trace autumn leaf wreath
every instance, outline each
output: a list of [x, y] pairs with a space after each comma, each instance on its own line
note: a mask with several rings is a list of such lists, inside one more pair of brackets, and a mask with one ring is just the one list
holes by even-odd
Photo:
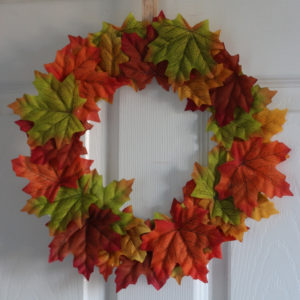
[[[233, 56], [228, 53], [219, 38], [219, 32], [209, 32], [208, 20], [191, 27], [180, 14], [173, 20], [167, 19], [162, 12], [150, 23], [137, 21], [131, 13], [120, 28], [104, 22], [102, 30], [85, 38], [69, 36], [70, 43], [58, 51], [54, 62], [45, 65], [46, 74], [36, 71], [34, 84], [38, 92], [37, 96], [25, 94], [9, 106], [21, 119], [16, 122], [27, 135], [31, 153], [30, 157], [20, 156], [11, 162], [16, 175], [27, 178], [30, 182], [23, 190], [31, 196], [22, 211], [41, 217], [46, 215], [50, 217], [47, 226], [53, 239], [50, 245], [50, 262], [63, 259], [71, 252], [74, 257], [73, 266], [88, 279], [96, 266], [106, 281], [115, 269], [117, 291], [137, 282], [140, 275], [145, 275], [149, 284], [160, 290], [170, 276], [180, 283], [183, 276], [187, 276], [207, 282], [207, 264], [214, 257], [221, 258], [221, 243], [236, 240], [242, 241], [243, 235], [248, 229], [245, 223], [246, 218], [260, 220], [278, 212], [268, 198], [292, 195], [284, 175], [276, 169], [276, 165], [286, 159], [290, 149], [282, 143], [270, 139], [280, 131], [285, 120], [286, 110], [270, 110], [267, 106], [276, 92], [256, 84], [256, 79], [242, 73], [238, 55]], [[115, 180], [104, 187], [102, 176], [90, 169], [92, 161], [80, 157], [87, 152], [80, 139], [92, 126], [88, 121], [99, 122], [97, 101], [102, 100], [112, 103], [115, 91], [122, 86], [129, 85], [137, 91], [144, 89], [154, 76], [163, 89], [176, 91], [181, 100], [187, 99], [186, 111], [209, 111], [211, 115], [206, 128], [212, 132], [216, 146], [208, 153], [208, 166], [204, 167], [196, 162], [190, 179], [183, 188], [183, 201], [173, 200], [169, 216], [156, 212], [154, 218], [146, 221], [134, 216], [131, 206], [123, 208], [132, 190], [133, 180]]]

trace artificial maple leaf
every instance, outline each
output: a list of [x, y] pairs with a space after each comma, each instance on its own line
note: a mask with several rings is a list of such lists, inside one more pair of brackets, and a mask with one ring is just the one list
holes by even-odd
[[287, 114], [287, 109], [283, 110], [276, 109], [272, 110], [265, 108], [264, 110], [258, 113], [253, 116], [255, 120], [257, 120], [261, 125], [261, 131], [256, 135], [262, 137], [264, 142], [269, 142], [272, 137], [276, 134], [282, 131], [283, 129], [282, 127], [286, 120], [285, 121], [286, 112]]
[[140, 245], [142, 244], [141, 238], [141, 235], [150, 232], [150, 228], [146, 225], [142, 219], [134, 217], [130, 223], [125, 227], [126, 233], [127, 234], [122, 237], [121, 243], [122, 253], [127, 257], [132, 260], [136, 260], [140, 262], [143, 262], [147, 254], [147, 252], [143, 250], [140, 249]]
[[122, 251], [108, 252], [104, 250], [101, 250], [99, 254], [98, 259], [97, 265], [99, 269], [99, 271], [103, 276], [106, 282], [108, 278], [112, 273], [113, 269], [118, 266], [119, 266], [120, 262], [120, 256], [122, 255]]
[[204, 111], [210, 106], [204, 105], [197, 106], [192, 99], [187, 98], [187, 103], [185, 109], [185, 111]]
[[218, 166], [226, 161], [226, 151], [225, 151], [218, 147], [214, 147], [208, 155], [208, 167], [203, 167], [196, 162], [194, 165], [194, 169], [192, 174], [192, 178], [193, 178], [196, 184], [195, 188], [191, 194], [192, 197], [208, 199], [214, 199], [215, 194], [214, 187], [219, 178], [217, 168]]
[[191, 202], [185, 202], [184, 208], [178, 201], [174, 199], [171, 210], [173, 221], [159, 220], [155, 220], [155, 229], [150, 232], [143, 235], [142, 238], [143, 242], [141, 248], [145, 250], [153, 252], [151, 266], [158, 277], [162, 280], [169, 277], [177, 264], [182, 268], [184, 275], [189, 275], [193, 278], [207, 282], [206, 275], [208, 271], [206, 266], [211, 256], [205, 253], [207, 248], [211, 251], [225, 241], [225, 237], [215, 226], [202, 223], [207, 213], [207, 211], [195, 205]]
[[111, 227], [120, 217], [112, 213], [110, 209], [100, 209], [95, 205], [91, 205], [89, 209], [89, 217], [84, 219], [80, 228], [75, 222], [71, 222], [68, 226], [65, 232], [57, 233], [49, 246], [50, 250], [49, 263], [58, 260], [62, 261], [71, 252], [74, 256], [73, 265], [78, 269], [79, 273], [84, 275], [88, 280], [96, 264], [97, 266], [100, 251], [104, 250], [110, 252], [112, 252], [120, 250], [120, 235], [113, 231]]
[[272, 215], [277, 214], [279, 213], [272, 202], [268, 200], [268, 198], [263, 195], [264, 194], [259, 193], [258, 198], [258, 206], [254, 208], [253, 212], [252, 213], [251, 218], [256, 219], [254, 220], [259, 221], [263, 218], [268, 218]]
[[[107, 73], [111, 76], [116, 77], [120, 75], [119, 65], [128, 61], [128, 57], [122, 52], [121, 47], [121, 41], [120, 32], [114, 28], [114, 26], [110, 24], [103, 22], [103, 29], [99, 33], [91, 34], [89, 36], [90, 40], [101, 50], [100, 54], [101, 60], [99, 66], [101, 70]], [[127, 81], [123, 79], [125, 85], [128, 80]]]
[[97, 202], [99, 198], [98, 193], [102, 187], [99, 183], [99, 175], [95, 172], [83, 175], [78, 181], [78, 188], [60, 188], [56, 197], [52, 203], [48, 201], [45, 197], [34, 198], [30, 199], [22, 210], [30, 214], [34, 214], [39, 217], [47, 215], [51, 217], [50, 221], [48, 225], [51, 234], [65, 230], [69, 223], [73, 220], [80, 228], [82, 225], [82, 217], [88, 213], [90, 205]]
[[224, 222], [225, 223], [229, 223], [235, 225], [239, 225], [241, 217], [240, 216], [241, 213], [235, 206], [232, 199], [221, 200], [223, 201], [215, 200], [214, 203], [214, 207], [212, 213], [212, 218], [218, 216], [222, 218]]
[[[192, 201], [196, 205], [197, 205], [210, 212], [208, 224], [214, 225], [222, 231], [228, 241], [232, 240], [233, 238], [242, 241], [244, 232], [245, 232], [249, 229], [245, 224], [246, 215], [240, 212], [235, 208], [231, 205], [226, 202], [227, 200], [220, 201], [212, 199], [201, 199], [191, 196], [196, 186], [194, 180], [189, 180], [186, 184], [183, 189], [184, 197], [184, 204], [188, 205], [188, 202]], [[211, 253], [213, 256], [218, 257], [218, 250], [219, 252], [219, 257], [221, 254], [221, 247], [215, 247]], [[215, 204], [219, 201], [222, 205], [224, 201], [225, 203], [223, 206], [217, 204], [217, 208]], [[222, 217], [215, 216], [214, 217], [214, 213], [219, 215]], [[215, 211], [218, 207], [220, 210]], [[198, 170], [196, 169], [194, 173]]]
[[224, 126], [231, 122], [234, 118], [235, 107], [239, 107], [245, 111], [249, 112], [253, 101], [253, 97], [251, 91], [252, 87], [257, 80], [257, 79], [242, 74], [240, 65], [238, 64], [239, 60], [238, 55], [232, 56], [224, 49], [215, 56], [213, 57], [217, 63], [223, 63], [224, 67], [234, 72], [225, 80], [225, 81], [223, 86], [219, 87], [215, 89], [211, 90], [211, 97], [215, 111], [215, 118], [220, 126]]
[[222, 127], [218, 125], [217, 121], [212, 118], [209, 121], [207, 125], [207, 131], [213, 131], [215, 135], [213, 136], [212, 140], [222, 144], [226, 149], [230, 149], [235, 138], [240, 138], [238, 139], [246, 140], [253, 134], [260, 131], [261, 125], [259, 121], [252, 117], [252, 115], [243, 111], [237, 109], [235, 112], [235, 116], [233, 120], [228, 124]]
[[219, 40], [219, 32], [213, 33], [209, 31], [208, 21], [201, 22], [191, 28], [184, 18], [179, 14], [176, 19], [172, 20], [164, 19], [159, 22], [154, 22], [152, 25], [158, 33], [158, 37], [149, 44], [149, 51], [145, 60], [157, 64], [160, 62], [167, 60], [168, 62], [168, 66], [166, 70], [166, 74], [169, 78], [169, 82], [174, 82], [181, 83], [190, 79], [190, 74], [192, 69], [196, 69], [203, 75], [210, 75], [215, 62], [211, 54], [212, 51], [216, 49], [223, 49], [223, 45]]
[[85, 121], [90, 120], [96, 122], [100, 122], [100, 119], [98, 114], [100, 110], [100, 108], [99, 108], [94, 100], [93, 96], [87, 95], [86, 96], [83, 92], [81, 95], [82, 97], [86, 97], [86, 101], [83, 106], [74, 111], [74, 113], [82, 123], [87, 122]]
[[45, 67], [48, 72], [53, 73], [56, 78], [61, 81], [72, 72], [75, 77], [75, 79], [79, 81], [79, 92], [81, 97], [89, 99], [78, 113], [81, 118], [85, 117], [94, 121], [100, 121], [97, 118], [97, 112], [100, 110], [94, 102], [95, 100], [102, 99], [112, 102], [114, 92], [121, 85], [118, 81], [105, 72], [99, 71], [97, 66], [101, 59], [100, 49], [89, 44], [88, 39], [83, 39], [79, 37], [70, 37], [70, 43], [61, 50], [57, 51], [56, 60], [52, 63], [46, 64]]
[[244, 142], [234, 141], [230, 152], [233, 160], [220, 165], [218, 169], [221, 174], [221, 180], [215, 188], [219, 195], [220, 199], [224, 199], [233, 196], [235, 206], [246, 213], [250, 217], [253, 210], [257, 205], [258, 192], [262, 192], [271, 198], [275, 196], [281, 197], [285, 195], [292, 195], [289, 188], [289, 184], [285, 180], [286, 177], [275, 168], [277, 164], [285, 160], [290, 149], [285, 145], [277, 141], [264, 144], [262, 138], [253, 138]]
[[[212, 199], [200, 199], [192, 196], [193, 191], [195, 190], [196, 184], [194, 180], [189, 180], [186, 184], [183, 189], [184, 199], [184, 204], [187, 205], [191, 201], [195, 204], [210, 212], [208, 224], [214, 225], [221, 230], [226, 237], [229, 242], [233, 238], [242, 241], [244, 232], [245, 232], [249, 229], [245, 224], [246, 215], [240, 212], [232, 205], [227, 203], [228, 199], [226, 200], [220, 201]], [[218, 252], [222, 249], [219, 247], [215, 247], [211, 254], [218, 258]], [[198, 171], [197, 168], [194, 171], [193, 175], [197, 176]], [[221, 255], [221, 251], [220, 253], [219, 252], [219, 256]], [[219, 215], [219, 217], [214, 215]]]
[[40, 217], [46, 215], [50, 215], [51, 219], [48, 225], [51, 234], [65, 229], [72, 220], [81, 226], [82, 216], [86, 214], [91, 204], [95, 204], [102, 209], [111, 209], [113, 213], [119, 216], [119, 220], [113, 224], [115, 231], [123, 234], [120, 227], [126, 226], [131, 219], [130, 215], [120, 211], [121, 203], [130, 200], [128, 196], [131, 190], [132, 181], [121, 180], [120, 182], [112, 181], [107, 187], [103, 187], [102, 176], [98, 175], [96, 171], [83, 175], [78, 181], [78, 188], [71, 188], [61, 187], [58, 191], [57, 195], [53, 203], [48, 202], [44, 197], [34, 198], [29, 200], [23, 209], [30, 214], [34, 213], [36, 216]]
[[59, 81], [63, 81], [68, 75], [78, 69], [84, 72], [89, 72], [95, 69], [100, 60], [100, 49], [89, 44], [88, 39], [84, 39], [79, 36], [77, 37], [69, 36], [70, 43], [62, 49], [57, 51], [55, 62], [51, 63], [45, 64], [45, 68], [48, 72], [53, 74]]
[[[167, 221], [171, 220], [170, 217], [164, 214], [159, 212], [155, 212], [154, 215], [153, 219], [156, 220], [169, 220]], [[148, 224], [147, 226], [152, 229], [154, 228]]]
[[121, 27], [116, 26], [112, 24], [103, 21], [102, 28], [100, 31], [95, 33], [89, 34], [89, 40], [95, 45], [101, 48], [102, 48], [100, 44], [102, 39], [103, 39], [103, 34], [109, 31], [114, 32], [116, 37], [120, 37], [124, 33], [136, 33], [142, 38], [144, 38], [146, 34], [146, 30], [147, 22], [143, 22], [137, 21], [132, 13], [129, 13], [129, 14], [124, 21]]
[[251, 90], [252, 96], [253, 96], [254, 100], [251, 106], [250, 113], [255, 114], [263, 110], [264, 110], [265, 107], [272, 102], [272, 98], [274, 97], [277, 92], [278, 91], [274, 91], [270, 90], [267, 88], [266, 87], [262, 88], [258, 85], [254, 85]]
[[163, 11], [161, 10], [158, 16], [157, 17], [153, 17], [153, 22], [162, 22], [165, 18], [166, 20], [166, 17]]
[[80, 136], [74, 134], [71, 141], [69, 144], [62, 144], [60, 148], [57, 148], [54, 139], [49, 140], [45, 145], [40, 146], [36, 147], [31, 150], [31, 154], [30, 161], [35, 164], [44, 164], [49, 163], [57, 168], [61, 169], [72, 164], [76, 158], [87, 153], [86, 149], [83, 144], [80, 140]]
[[33, 127], [34, 123], [30, 121], [23, 120], [19, 120], [14, 122], [19, 126], [21, 131], [27, 132]]
[[[183, 188], [182, 190], [183, 190], [184, 199], [183, 204], [188, 205], [188, 204], [191, 200], [194, 204], [194, 205], [199, 206], [211, 213], [213, 208], [214, 202], [214, 200], [210, 198], [203, 198], [193, 197], [192, 194], [196, 187], [196, 184], [194, 180], [189, 180]], [[195, 165], [194, 168], [196, 167]]]
[[142, 38], [144, 38], [146, 35], [146, 22], [137, 21], [132, 13], [129, 13], [129, 14], [124, 21], [121, 27], [118, 27], [114, 26], [117, 30], [121, 32], [130, 34], [131, 33], [135, 33]]
[[74, 114], [75, 111], [87, 101], [79, 96], [78, 90], [73, 74], [69, 75], [61, 84], [52, 74], [46, 75], [35, 71], [36, 80], [35, 78], [34, 84], [39, 93], [38, 96], [34, 96], [25, 94], [22, 98], [17, 99], [17, 101], [8, 106], [14, 110], [14, 113], [20, 115], [22, 120], [25, 120], [34, 122], [33, 127], [26, 133], [29, 135], [29, 139], [36, 145], [44, 145], [49, 139], [54, 138], [58, 148], [64, 143], [69, 143], [74, 133], [84, 131], [84, 127], [78, 118]]
[[[100, 207], [110, 208], [114, 214], [120, 215], [120, 220], [113, 225], [114, 230], [120, 234], [124, 235], [126, 233], [124, 229], [128, 223], [132, 220], [132, 211], [127, 211], [128, 207], [121, 211], [120, 210], [124, 203], [130, 200], [129, 196], [132, 190], [132, 185], [135, 179], [127, 180], [123, 179], [119, 181], [113, 181], [100, 191], [99, 192], [99, 198], [96, 204]], [[102, 183], [102, 176], [101, 178], [101, 185]]]
[[176, 280], [179, 285], [181, 284], [182, 279], [184, 276], [184, 274], [182, 268], [180, 266], [176, 266], [173, 270], [170, 276]]
[[227, 223], [220, 217], [215, 217], [211, 219], [211, 223], [218, 227], [223, 232], [225, 236], [229, 237], [233, 237], [233, 238], [242, 242], [244, 234], [244, 233], [248, 231], [248, 228], [245, 223], [246, 215], [247, 214], [241, 213], [240, 216], [239, 224], [235, 224], [235, 225], [228, 222]]
[[193, 74], [189, 80], [181, 84], [176, 84], [178, 83], [173, 84], [173, 89], [178, 92], [178, 97], [182, 100], [186, 98], [190, 99], [194, 102], [197, 107], [201, 107], [202, 105], [206, 105], [210, 106], [212, 104], [209, 90], [223, 85], [224, 80], [231, 75], [232, 71], [223, 67], [223, 64], [217, 64], [212, 70], [212, 76], [204, 76], [199, 73]]
[[73, 164], [63, 169], [56, 169], [56, 167], [48, 163], [43, 165], [35, 164], [31, 162], [29, 157], [20, 156], [12, 161], [12, 165], [15, 172], [17, 176], [23, 177], [27, 178], [30, 182], [23, 190], [25, 192], [29, 194], [33, 197], [37, 197], [44, 196], [50, 201], [48, 202], [53, 202], [55, 198], [60, 187], [62, 186], [70, 188], [77, 188], [77, 179], [85, 173], [89, 172], [90, 164], [91, 166], [92, 161], [87, 160], [79, 158], [73, 161]]
[[134, 88], [138, 90], [144, 89], [146, 85], [151, 82], [153, 77], [155, 77], [160, 85], [167, 90], [169, 90], [168, 78], [164, 74], [167, 66], [167, 62], [162, 62], [156, 65], [152, 63], [148, 63], [144, 61], [148, 49], [148, 45], [157, 35], [155, 31], [151, 25], [147, 25], [147, 36], [144, 40], [135, 33], [129, 34], [124, 33], [122, 37], [122, 50], [129, 58], [129, 62], [124, 63], [120, 65], [121, 70], [124, 75], [129, 78], [132, 79]]
[[96, 71], [88, 73], [81, 73], [80, 75], [74, 71], [75, 76], [79, 76], [76, 79], [80, 80], [79, 91], [81, 96], [87, 98], [92, 98], [96, 100], [100, 99], [104, 99], [110, 103], [113, 103], [113, 97], [115, 90], [124, 84], [120, 82], [115, 78], [108, 76], [106, 72]]
[[116, 276], [115, 280], [116, 284], [116, 292], [121, 291], [119, 290], [124, 289], [130, 284], [135, 284], [140, 276], [143, 275], [147, 277], [147, 283], [152, 285], [158, 290], [164, 285], [167, 279], [162, 280], [156, 276], [151, 267], [151, 256], [148, 252], [148, 254], [143, 262], [143, 263], [123, 257], [121, 258], [122, 262], [116, 270]]

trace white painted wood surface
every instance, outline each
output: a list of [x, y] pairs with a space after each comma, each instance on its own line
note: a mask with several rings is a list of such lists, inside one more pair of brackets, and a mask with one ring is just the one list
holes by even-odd
[[[277, 138], [293, 148], [290, 159], [279, 167], [288, 175], [295, 197], [274, 200], [281, 214], [258, 223], [247, 223], [251, 228], [243, 243], [235, 242], [224, 248], [224, 259], [211, 263], [210, 284], [206, 285], [185, 278], [179, 288], [173, 279], [157, 293], [142, 277], [137, 284], [115, 295], [113, 278], [106, 285], [96, 272], [89, 283], [82, 279], [72, 267], [71, 257], [62, 263], [47, 264], [48, 244], [47, 229], [43, 226], [45, 219], [40, 220], [19, 211], [28, 197], [21, 190], [27, 181], [15, 177], [11, 169], [10, 160], [20, 154], [27, 155], [26, 138], [12, 122], [17, 119], [5, 106], [24, 93], [35, 92], [31, 84], [34, 69], [43, 70], [43, 64], [54, 59], [55, 51], [67, 43], [67, 34], [82, 35], [99, 30], [103, 20], [119, 24], [131, 10], [139, 18], [142, 14], [142, 0], [136, 0], [75, 0], [56, 1], [52, 0], [0, 0], [0, 117], [1, 154], [0, 188], [1, 192], [0, 211], [0, 300], [46, 300], [55, 298], [61, 300], [115, 300], [156, 299], [247, 300], [300, 299], [300, 252], [299, 190], [300, 144], [298, 136], [300, 121], [300, 43], [297, 37], [300, 27], [299, 11], [300, 4], [299, 0], [229, 0], [225, 1], [209, 0], [160, 0], [158, 9], [163, 9], [171, 19], [180, 11], [191, 24], [209, 18], [212, 30], [222, 29], [221, 38], [232, 53], [240, 53], [242, 64], [246, 73], [260, 78], [262, 84], [280, 89], [273, 105], [290, 108], [285, 129]], [[124, 88], [116, 94], [114, 106], [100, 103], [102, 123], [95, 126], [87, 138], [90, 157], [96, 160], [94, 166], [104, 175], [106, 182], [119, 178], [136, 178], [132, 195], [132, 204], [138, 216], [147, 217], [157, 210], [167, 213], [173, 197], [181, 198], [181, 188], [189, 177], [195, 160], [205, 163], [209, 145], [208, 136], [204, 131], [208, 115], [183, 112], [184, 106], [173, 93], [167, 93], [154, 82], [145, 90], [137, 94], [129, 88]]]

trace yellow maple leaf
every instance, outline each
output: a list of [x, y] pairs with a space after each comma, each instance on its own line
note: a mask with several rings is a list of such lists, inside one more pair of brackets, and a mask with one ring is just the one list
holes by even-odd
[[251, 218], [256, 219], [254, 220], [259, 221], [263, 218], [268, 218], [272, 215], [280, 213], [276, 210], [276, 209], [273, 202], [269, 201], [269, 199], [264, 195], [260, 193], [259, 192], [258, 201], [258, 206], [254, 208], [253, 212], [252, 213]]
[[147, 253], [146, 251], [140, 249], [140, 246], [142, 242], [140, 236], [145, 233], [150, 232], [150, 228], [144, 223], [144, 220], [137, 218], [134, 217], [132, 221], [126, 226], [126, 235], [122, 237], [121, 244], [122, 253], [129, 258], [129, 259], [138, 261], [142, 263], [146, 257]]
[[259, 111], [260, 111], [266, 106], [272, 102], [272, 98], [274, 97], [277, 92], [276, 90], [270, 90], [269, 88], [265, 87], [261, 88], [259, 85], [255, 85], [252, 89], [252, 93], [255, 100], [257, 100], [255, 109]]
[[[101, 34], [98, 45], [97, 45], [101, 50], [100, 54], [101, 60], [99, 64], [101, 71], [106, 72], [111, 76], [114, 77], [118, 76], [120, 73], [119, 65], [128, 61], [129, 59], [127, 55], [125, 55], [121, 49], [121, 38], [118, 32], [112, 25], [108, 24], [104, 31]], [[93, 38], [90, 36], [90, 40]]]
[[261, 131], [257, 134], [262, 137], [263, 137], [264, 142], [268, 142], [274, 135], [282, 131], [283, 129], [282, 127], [286, 120], [285, 121], [286, 112], [287, 114], [287, 109], [283, 110], [276, 109], [272, 110], [265, 108], [264, 110], [258, 113], [253, 116], [255, 120], [256, 120], [262, 124], [261, 129]]
[[100, 273], [103, 275], [105, 280], [107, 280], [109, 276], [112, 272], [114, 268], [119, 266], [120, 262], [120, 257], [122, 254], [122, 252], [120, 251], [116, 251], [111, 253], [104, 250], [103, 250], [99, 253], [97, 265], [99, 268]]
[[238, 225], [234, 225], [229, 223], [225, 223], [222, 218], [218, 217], [213, 218], [211, 219], [211, 223], [218, 226], [223, 232], [227, 237], [229, 235], [242, 242], [244, 233], [248, 231], [248, 228], [245, 223], [246, 215], [247, 214], [241, 213], [240, 224]]
[[181, 284], [181, 281], [184, 276], [184, 274], [182, 268], [180, 266], [176, 266], [173, 270], [170, 276], [176, 280], [179, 285]]
[[209, 90], [223, 85], [224, 80], [231, 75], [232, 71], [223, 67], [223, 64], [217, 64], [212, 71], [213, 77], [209, 76], [203, 76], [199, 73], [195, 76], [182, 84], [174, 83], [173, 86], [174, 91], [178, 91], [178, 95], [181, 100], [188, 98], [192, 99], [197, 106], [204, 105], [212, 105]]

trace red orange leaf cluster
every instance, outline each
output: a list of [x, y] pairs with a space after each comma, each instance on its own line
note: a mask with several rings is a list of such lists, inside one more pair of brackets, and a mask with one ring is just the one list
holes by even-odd
[[89, 217], [83, 221], [83, 226], [79, 227], [76, 223], [70, 223], [65, 232], [60, 233], [56, 235], [50, 245], [50, 253], [49, 262], [57, 260], [61, 261], [71, 252], [74, 256], [74, 267], [78, 268], [79, 273], [83, 274], [88, 279], [93, 271], [98, 262], [99, 253], [103, 250], [111, 252], [120, 250], [120, 243], [121, 239], [120, 235], [113, 231], [111, 227], [112, 224], [119, 220], [119, 216], [113, 214], [110, 209], [100, 209], [95, 205], [91, 205], [89, 209]]

